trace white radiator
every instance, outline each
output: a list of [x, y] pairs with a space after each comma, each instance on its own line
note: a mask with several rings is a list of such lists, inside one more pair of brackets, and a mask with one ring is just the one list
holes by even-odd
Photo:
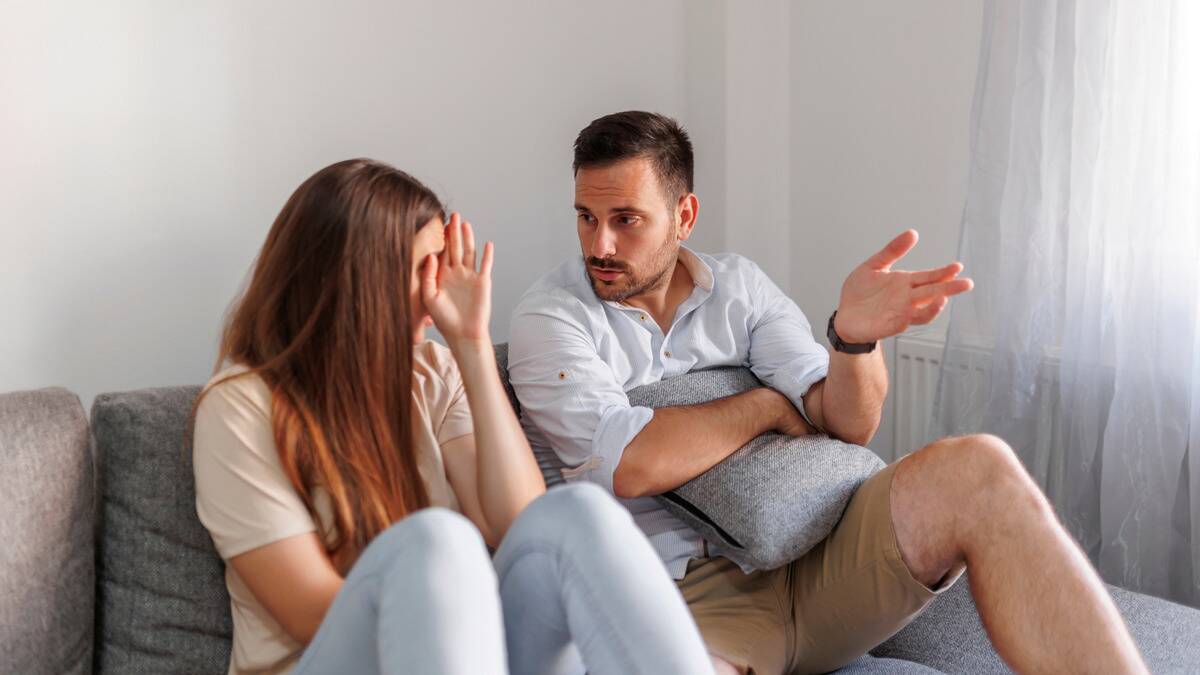
[[893, 402], [892, 429], [892, 460], [921, 447], [932, 440], [931, 431], [937, 387], [944, 347], [944, 338], [941, 332], [926, 331], [902, 335], [896, 338], [892, 361], [893, 380], [892, 389]]
[[[894, 396], [892, 406], [892, 454], [890, 459], [894, 459], [923, 446], [935, 439], [936, 431], [932, 428], [945, 342], [944, 331], [926, 330], [900, 336], [895, 341], [891, 362]], [[1062, 432], [1060, 409], [1060, 356], [1054, 352], [1044, 356], [1036, 375], [1036, 385], [1029, 390], [1025, 405], [1031, 424], [1024, 428], [1022, 436], [1005, 439], [1017, 447], [1034, 479], [1053, 498], [1061, 487], [1062, 467], [1052, 463], [1061, 460], [1061, 453], [1050, 452], [1050, 448], [1061, 446]], [[967, 387], [985, 396], [991, 374], [990, 350], [970, 349], [972, 370]]]

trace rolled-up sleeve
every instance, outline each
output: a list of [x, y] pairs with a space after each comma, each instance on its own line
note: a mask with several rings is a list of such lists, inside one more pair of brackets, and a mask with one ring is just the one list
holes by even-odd
[[596, 483], [613, 493], [613, 475], [628, 445], [653, 418], [653, 409], [632, 406], [609, 366], [600, 359], [589, 331], [586, 310], [576, 298], [549, 293], [532, 293], [524, 297], [514, 313], [510, 330], [508, 375], [525, 417], [542, 435], [567, 468], [562, 472], [567, 480], [585, 480]]
[[749, 357], [750, 368], [761, 381], [786, 396], [808, 422], [812, 424], [805, 410], [803, 397], [815, 383], [825, 378], [828, 372], [829, 354], [814, 338], [809, 322], [797, 305], [756, 265], [752, 265], [752, 277], [747, 286], [754, 291], [756, 311], [751, 331]]

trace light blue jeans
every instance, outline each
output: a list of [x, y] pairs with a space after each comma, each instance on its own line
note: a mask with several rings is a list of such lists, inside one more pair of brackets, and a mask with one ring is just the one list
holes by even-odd
[[298, 666], [296, 673], [543, 674], [712, 674], [712, 664], [691, 615], [660, 560], [624, 508], [597, 486], [582, 484], [554, 488], [528, 506], [511, 527], [492, 561], [476, 528], [466, 518], [445, 509], [429, 508], [407, 517], [378, 536], [355, 564]]

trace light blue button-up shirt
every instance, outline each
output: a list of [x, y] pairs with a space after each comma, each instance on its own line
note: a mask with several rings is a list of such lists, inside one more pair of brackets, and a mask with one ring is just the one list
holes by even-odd
[[[540, 461], [560, 461], [567, 481], [589, 480], [613, 492], [613, 475], [626, 447], [654, 416], [651, 408], [631, 406], [625, 392], [637, 387], [696, 370], [725, 366], [748, 366], [762, 382], [787, 396], [803, 415], [803, 395], [827, 373], [829, 355], [814, 339], [809, 322], [798, 307], [752, 261], [735, 254], [703, 255], [681, 247], [680, 258], [695, 282], [693, 293], [679, 307], [665, 335], [652, 317], [637, 307], [601, 300], [595, 295], [582, 258], [575, 256], [543, 277], [525, 293], [514, 312], [510, 329], [509, 376], [522, 408], [521, 422]], [[689, 559], [703, 555], [705, 545], [699, 534], [662, 508], [653, 497], [622, 500], [675, 579], [683, 578]]]

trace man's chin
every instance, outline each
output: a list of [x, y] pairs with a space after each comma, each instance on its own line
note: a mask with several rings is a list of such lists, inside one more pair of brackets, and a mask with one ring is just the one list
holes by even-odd
[[614, 301], [619, 302], [629, 297], [628, 292], [627, 284], [618, 284], [614, 282], [608, 282], [591, 278], [591, 285], [596, 296], [603, 301]]

